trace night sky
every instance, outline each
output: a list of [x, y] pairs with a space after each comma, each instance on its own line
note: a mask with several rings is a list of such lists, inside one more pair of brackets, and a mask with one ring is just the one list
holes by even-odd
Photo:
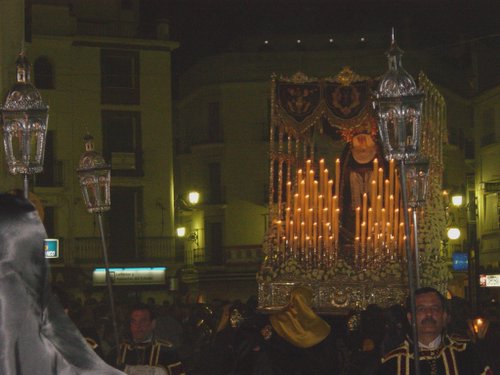
[[392, 25], [403, 33], [410, 34], [413, 42], [433, 48], [450, 45], [461, 40], [500, 34], [500, 0], [371, 0], [168, 0], [144, 0], [142, 5], [143, 25], [152, 25], [152, 20], [163, 17], [170, 21], [171, 39], [181, 42], [181, 47], [173, 53], [174, 73], [183, 71], [201, 56], [222, 51], [237, 37], [255, 35], [264, 38], [276, 33], [332, 33], [374, 31], [387, 32], [389, 37]]

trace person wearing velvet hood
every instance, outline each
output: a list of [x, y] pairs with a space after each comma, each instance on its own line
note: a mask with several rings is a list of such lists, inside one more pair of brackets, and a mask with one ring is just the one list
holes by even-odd
[[43, 241], [46, 236], [46, 232], [34, 207], [27, 200], [8, 194], [0, 194], [0, 375], [42, 375], [105, 374], [116, 375], [124, 373], [109, 366], [97, 356], [84, 339], [63, 309], [57, 298], [51, 291], [49, 280], [49, 266], [44, 256]]
[[266, 360], [261, 359], [261, 363], [266, 363], [265, 370], [263, 366], [254, 373], [269, 375], [331, 375], [339, 372], [338, 354], [335, 347], [331, 326], [312, 309], [313, 291], [304, 285], [291, 290], [289, 303], [280, 311], [269, 316], [269, 324], [264, 326], [261, 332], [263, 339], [261, 350]]

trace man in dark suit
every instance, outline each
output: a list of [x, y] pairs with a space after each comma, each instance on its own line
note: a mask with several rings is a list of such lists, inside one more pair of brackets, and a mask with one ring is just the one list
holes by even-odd
[[156, 320], [155, 314], [151, 307], [145, 304], [138, 304], [131, 309], [130, 316], [130, 339], [122, 342], [120, 345], [120, 353], [119, 360], [121, 365], [125, 365], [125, 372], [128, 374], [135, 374], [146, 373], [146, 369], [156, 368], [154, 372], [159, 374], [178, 375], [185, 374], [183, 367], [176, 350], [171, 342], [167, 340], [155, 338], [154, 331]]
[[[492, 374], [488, 366], [483, 365], [467, 337], [450, 336], [446, 334], [445, 329], [448, 322], [448, 311], [445, 298], [435, 288], [425, 287], [416, 290], [415, 294], [417, 331], [420, 354], [420, 375], [469, 375]], [[414, 344], [408, 337], [401, 345], [384, 356], [378, 374], [389, 375], [405, 375], [414, 374], [413, 351]], [[411, 321], [412, 315], [408, 311], [408, 320]]]

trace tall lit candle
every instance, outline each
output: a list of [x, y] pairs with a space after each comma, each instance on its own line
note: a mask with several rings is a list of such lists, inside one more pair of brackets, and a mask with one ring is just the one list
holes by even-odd
[[303, 180], [301, 180], [299, 186], [299, 198], [301, 199], [300, 206], [302, 208], [306, 207], [305, 206], [305, 202], [304, 201], [306, 193], [305, 192], [305, 181]]
[[368, 222], [367, 229], [369, 234], [371, 234], [373, 230], [373, 209], [370, 207], [368, 210]]
[[318, 187], [318, 181], [314, 180], [313, 183], [313, 192], [312, 190], [313, 196], [313, 203], [312, 207], [316, 210], [317, 210], [319, 204], [318, 197], [319, 190]]
[[373, 161], [373, 171], [372, 178], [373, 180], [377, 180], [378, 168], [378, 160], [376, 157]]
[[307, 229], [307, 233], [310, 237], [312, 236], [313, 220], [313, 210], [311, 207], [308, 212], [308, 219], [307, 224], [308, 228]]
[[389, 162], [389, 172], [390, 190], [390, 194], [394, 194], [394, 190], [395, 186], [394, 187], [395, 177], [395, 163], [394, 159], [391, 159]]
[[305, 238], [306, 234], [305, 223], [303, 220], [300, 224], [300, 244], [302, 249], [305, 249]]
[[338, 196], [339, 196], [340, 192], [339, 193], [340, 175], [340, 159], [337, 158], [335, 162], [335, 195]]
[[383, 193], [383, 182], [384, 184], [383, 177], [383, 168], [379, 168], [378, 171], [378, 179], [377, 177], [378, 185], [378, 195], [382, 195]]
[[330, 223], [326, 222], [324, 222], [323, 227], [324, 225], [323, 232], [323, 236], [325, 240], [326, 242], [326, 240], [329, 236], [330, 235], [329, 230]]
[[298, 169], [297, 172], [297, 184], [299, 184], [302, 180], [303, 179], [302, 176], [302, 169]]
[[290, 207], [291, 205], [291, 201], [292, 197], [291, 188], [292, 184], [291, 181], [288, 181], [286, 184], [286, 197], [287, 207]]
[[333, 180], [329, 180], [328, 183], [327, 196], [327, 200], [326, 207], [331, 207], [332, 203], [333, 187]]
[[366, 244], [366, 222], [362, 222], [364, 223], [361, 223], [361, 247], [364, 248], [365, 248]]
[[307, 160], [306, 163], [306, 167], [305, 176], [304, 176], [307, 181], [305, 186], [306, 190], [305, 189], [306, 194], [308, 194], [310, 193], [309, 188], [308, 181], [309, 183], [309, 177], [311, 169], [311, 160]]
[[300, 232], [300, 224], [303, 220], [302, 209], [299, 207], [297, 210], [297, 217], [295, 218], [297, 227], [297, 234], [301, 233]]
[[[376, 198], [377, 194], [376, 181], [374, 178], [371, 182], [370, 187], [370, 203], [371, 207], [375, 208], [376, 206]], [[376, 176], [376, 175], [377, 174], [373, 175]]]
[[384, 206], [387, 210], [389, 208], [389, 204], [390, 188], [390, 182], [387, 178], [384, 183]]
[[355, 237], [361, 236], [360, 235], [360, 207], [356, 207], [355, 212]]
[[323, 171], [323, 188], [322, 186], [323, 191], [322, 193], [326, 198], [327, 194], [329, 185], [328, 186], [329, 181], [329, 177], [328, 173], [329, 173], [328, 169], [325, 168]]
[[285, 211], [285, 235], [289, 235], [288, 234], [290, 230], [290, 214], [291, 208], [289, 207], [287, 207]]
[[388, 213], [389, 215], [388, 220], [392, 227], [393, 223], [394, 209], [394, 196], [392, 195], [390, 195], [389, 202], [389, 208]]
[[312, 195], [312, 194], [314, 187], [315, 183], [314, 176], [314, 170], [310, 170], [309, 173], [309, 178], [308, 182], [309, 186], [307, 187], [310, 195]]
[[[381, 234], [384, 235], [384, 231], [385, 233], [387, 219], [386, 218], [386, 210], [387, 209], [383, 208], [381, 210], [381, 217], [380, 224]], [[384, 237], [383, 240], [385, 240]]]
[[324, 181], [324, 159], [320, 159], [319, 164], [319, 171], [318, 171], [320, 183], [320, 192], [321, 194], [325, 194], [324, 187], [325, 182]]
[[378, 222], [380, 222], [381, 218], [382, 200], [382, 196], [380, 195], [377, 196], [376, 211], [376, 217], [375, 221]]
[[317, 222], [314, 222], [313, 225], [312, 235], [313, 247], [316, 248], [317, 248], [318, 228]]
[[[394, 220], [392, 226], [393, 224], [393, 234], [396, 240], [397, 241], [398, 240], [399, 228], [399, 210], [397, 207], [394, 211]], [[396, 241], [396, 246], [399, 244]]]
[[386, 225], [386, 245], [389, 249], [390, 244], [391, 232], [391, 226], [390, 222], [387, 222]]
[[362, 202], [362, 221], [365, 222], [367, 221], [367, 216], [368, 202], [368, 198], [366, 193], [363, 193]]

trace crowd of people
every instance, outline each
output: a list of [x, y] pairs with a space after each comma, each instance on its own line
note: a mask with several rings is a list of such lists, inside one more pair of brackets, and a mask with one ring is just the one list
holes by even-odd
[[[156, 303], [155, 299], [117, 306], [120, 345], [117, 351], [106, 297], [101, 302], [91, 297], [84, 302], [69, 298], [63, 293], [69, 315], [99, 355], [110, 364], [134, 375], [132, 368], [144, 366], [158, 366], [166, 368], [168, 374], [214, 375], [349, 374], [409, 374], [413, 373], [411, 332], [408, 309], [400, 304], [384, 308], [372, 304], [362, 311], [355, 311], [345, 316], [318, 316], [308, 306], [313, 294], [306, 288], [300, 288], [292, 293], [289, 308], [275, 314], [262, 314], [257, 311], [257, 302], [255, 296], [244, 302], [215, 300], [209, 303]], [[496, 306], [484, 312], [481, 327], [473, 326], [472, 311], [466, 300], [456, 297], [446, 301], [439, 292], [429, 287], [417, 291], [416, 302], [417, 322], [420, 346], [421, 374], [464, 374], [499, 373], [500, 331]]]

